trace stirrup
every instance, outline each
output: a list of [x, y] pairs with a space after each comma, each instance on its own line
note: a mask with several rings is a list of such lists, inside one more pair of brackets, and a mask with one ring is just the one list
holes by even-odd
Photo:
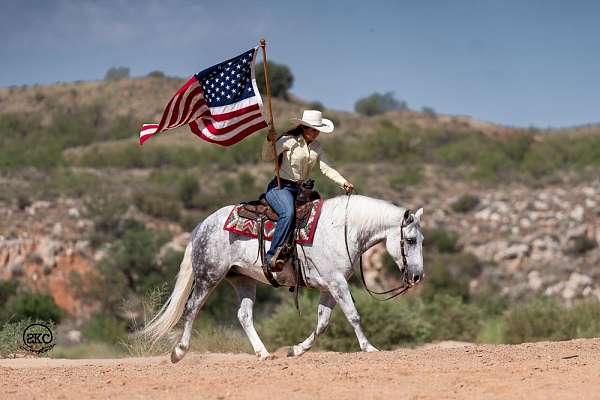
[[286, 247], [286, 245], [277, 248], [276, 252], [270, 261], [270, 269], [274, 272], [281, 272], [284, 266], [288, 260], [289, 251]]
[[280, 287], [280, 285], [277, 281], [273, 274], [272, 268], [271, 264], [267, 262], [261, 266], [264, 274], [267, 279], [272, 286], [278, 288], [276, 287]]

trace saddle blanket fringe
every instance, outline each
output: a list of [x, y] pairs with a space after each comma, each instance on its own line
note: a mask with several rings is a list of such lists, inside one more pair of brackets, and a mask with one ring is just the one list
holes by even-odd
[[[243, 206], [240, 204], [234, 207], [227, 218], [224, 226], [224, 230], [247, 237], [258, 238], [259, 222], [252, 219], [246, 218], [239, 215], [239, 209]], [[295, 229], [296, 235], [296, 243], [301, 244], [312, 244], [317, 225], [320, 215], [323, 200], [315, 200], [305, 224], [299, 229]], [[276, 223], [267, 219], [264, 224], [264, 230], [263, 234], [265, 239], [271, 241], [275, 230]]]

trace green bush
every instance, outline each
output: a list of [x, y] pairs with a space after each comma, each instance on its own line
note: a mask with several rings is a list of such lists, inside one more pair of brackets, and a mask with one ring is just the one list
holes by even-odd
[[437, 115], [435, 111], [432, 107], [424, 106], [421, 111], [425, 116], [429, 118], [434, 119], [438, 116]]
[[46, 321], [52, 321], [58, 323], [65, 313], [57, 306], [52, 297], [47, 294], [35, 293], [26, 291], [22, 291], [8, 298], [3, 308], [1, 318], [2, 320], [11, 322], [29, 319], [38, 319]]
[[169, 262], [157, 263], [156, 254], [171, 236], [166, 232], [145, 229], [142, 224], [132, 224], [125, 228], [120, 238], [112, 244], [108, 253], [97, 265], [97, 273], [89, 291], [89, 296], [98, 300], [102, 303], [105, 311], [117, 313], [122, 305], [123, 299], [129, 298], [130, 295], [139, 296], [151, 289], [162, 284], [173, 282], [179, 267], [180, 257], [174, 256], [168, 258]]
[[425, 249], [433, 249], [442, 253], [455, 253], [460, 251], [458, 243], [459, 239], [459, 235], [455, 232], [439, 228], [433, 228], [429, 229], [423, 229], [424, 241], [424, 245]]
[[461, 298], [465, 301], [469, 300], [471, 295], [469, 285], [471, 280], [479, 275], [481, 271], [481, 267], [478, 259], [474, 256], [468, 253], [442, 254], [432, 253], [432, 254], [425, 252], [425, 261], [424, 259], [426, 278], [422, 284], [421, 295], [426, 299], [432, 299], [439, 294], [445, 294]]
[[355, 111], [361, 115], [372, 116], [384, 113], [399, 108], [406, 108], [406, 104], [399, 101], [395, 98], [393, 92], [387, 92], [383, 94], [375, 93], [364, 98], [359, 99], [355, 104]]
[[[8, 300], [12, 296], [16, 295], [17, 291], [17, 282], [15, 281], [12, 280], [8, 281], [0, 281], [0, 304], [5, 305]], [[0, 314], [1, 316], [1, 312], [0, 310]]]
[[600, 335], [600, 302], [583, 303], [570, 308], [563, 307], [554, 299], [539, 299], [530, 304], [522, 305], [516, 305], [510, 309], [504, 318], [504, 342], [509, 343], [517, 343], [547, 340], [564, 340], [582, 337], [596, 337]]
[[85, 338], [90, 341], [96, 341], [113, 344], [117, 344], [124, 340], [125, 338], [127, 323], [114, 317], [114, 316], [101, 313], [95, 313], [82, 327], [82, 333]]
[[481, 328], [481, 316], [478, 308], [471, 304], [464, 303], [462, 297], [445, 294], [436, 294], [426, 306], [425, 311], [428, 321], [433, 327], [430, 340], [452, 340], [473, 341], [477, 338]]
[[186, 175], [179, 181], [178, 188], [178, 197], [186, 208], [193, 208], [193, 201], [195, 197], [199, 191], [199, 185], [196, 177], [190, 175]]
[[475, 195], [469, 194], [464, 194], [459, 197], [456, 201], [451, 204], [451, 209], [458, 213], [467, 213], [475, 209], [479, 205], [480, 201], [479, 197]]
[[165, 196], [163, 190], [146, 190], [144, 191], [136, 192], [133, 197], [133, 200], [137, 207], [143, 212], [154, 217], [166, 219], [172, 221], [178, 221], [180, 217], [180, 205], [178, 201], [170, 197], [169, 195]]
[[157, 78], [165, 78], [165, 75], [163, 71], [158, 70], [154, 70], [149, 73], [148, 72], [148, 77]]
[[119, 80], [129, 78], [130, 71], [131, 70], [127, 67], [119, 66], [121, 67], [112, 67], [106, 72], [104, 80], [110, 81]]
[[597, 247], [597, 244], [595, 240], [591, 239], [584, 235], [580, 235], [572, 238], [572, 245], [569, 251], [573, 254], [580, 255], [585, 253]]
[[401, 190], [409, 186], [413, 186], [419, 184], [423, 178], [421, 170], [419, 167], [410, 165], [405, 167], [400, 167], [400, 173], [396, 175], [388, 176], [387, 180], [392, 188], [396, 190]]
[[[288, 99], [288, 90], [292, 87], [294, 80], [293, 74], [288, 66], [269, 61], [268, 62], [268, 70], [270, 83], [271, 95], [272, 96], [277, 98]], [[255, 74], [258, 87], [263, 96], [266, 96], [266, 88], [264, 76], [264, 63], [260, 63], [256, 65]]]

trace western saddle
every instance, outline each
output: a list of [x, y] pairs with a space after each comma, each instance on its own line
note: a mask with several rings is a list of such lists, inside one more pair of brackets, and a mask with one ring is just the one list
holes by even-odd
[[[262, 264], [263, 272], [268, 281], [275, 287], [280, 286], [274, 277], [272, 272], [280, 272], [287, 261], [291, 258], [295, 261], [297, 260], [295, 241], [295, 231], [305, 227], [307, 223], [313, 207], [313, 201], [321, 198], [320, 194], [313, 190], [314, 186], [314, 180], [307, 180], [302, 185], [301, 190], [296, 199], [295, 204], [295, 223], [294, 228], [286, 239], [285, 244], [276, 251], [275, 258], [276, 262], [269, 268], [266, 262], [265, 239], [263, 236], [264, 232], [264, 223], [269, 220], [277, 223], [279, 218], [276, 212], [270, 206], [265, 197], [265, 193], [261, 193], [258, 200], [251, 201], [243, 203], [238, 211], [239, 216], [257, 221], [259, 225], [258, 233], [259, 249]], [[296, 275], [296, 287], [301, 286], [305, 286], [299, 270], [299, 262], [292, 262]]]

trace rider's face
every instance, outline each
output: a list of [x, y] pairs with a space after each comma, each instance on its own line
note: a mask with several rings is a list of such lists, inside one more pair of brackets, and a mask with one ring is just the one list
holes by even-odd
[[303, 131], [303, 136], [304, 138], [307, 142], [311, 142], [315, 140], [319, 134], [321, 132], [317, 130], [317, 129], [304, 126]]

